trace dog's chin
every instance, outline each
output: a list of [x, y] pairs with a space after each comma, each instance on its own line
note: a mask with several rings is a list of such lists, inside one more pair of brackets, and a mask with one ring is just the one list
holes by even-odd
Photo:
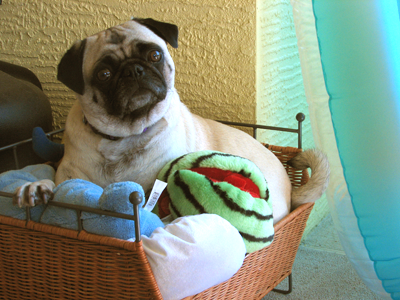
[[139, 94], [132, 98], [128, 101], [119, 114], [109, 112], [107, 107], [98, 105], [94, 110], [92, 105], [90, 109], [83, 108], [83, 112], [88, 122], [99, 131], [104, 134], [122, 138], [134, 135], [140, 135], [149, 131], [149, 129], [163, 117], [167, 111], [170, 104], [170, 100], [168, 95], [162, 100], [153, 97], [151, 100], [144, 94]]
[[141, 91], [138, 91], [132, 95], [118, 95], [116, 98], [106, 102], [104, 107], [108, 115], [113, 116], [120, 119], [125, 122], [130, 122], [132, 123], [141, 118], [146, 116], [157, 103], [163, 100], [156, 97], [149, 93]]
[[111, 88], [108, 90], [97, 88], [95, 100], [98, 104], [103, 106], [109, 116], [115, 117], [126, 123], [133, 123], [137, 120], [147, 116], [155, 105], [165, 99], [167, 92], [167, 88], [164, 80], [141, 80], [121, 79], [116, 81], [115, 88]]

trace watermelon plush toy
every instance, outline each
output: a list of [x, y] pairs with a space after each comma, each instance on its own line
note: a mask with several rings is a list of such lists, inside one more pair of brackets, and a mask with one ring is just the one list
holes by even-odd
[[168, 183], [167, 188], [163, 193], [159, 201], [158, 207], [160, 218], [171, 213], [173, 219], [184, 216], [206, 213], [216, 214], [228, 220], [240, 233], [246, 246], [247, 253], [251, 253], [269, 245], [273, 240], [274, 234], [272, 208], [272, 204], [269, 194], [266, 180], [260, 170], [253, 162], [241, 157], [215, 151], [200, 151], [184, 155], [168, 163], [160, 172], [157, 178]]

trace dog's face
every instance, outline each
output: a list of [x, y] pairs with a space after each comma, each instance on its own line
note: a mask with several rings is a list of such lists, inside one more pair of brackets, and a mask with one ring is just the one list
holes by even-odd
[[75, 43], [62, 59], [58, 68], [58, 79], [77, 93], [85, 116], [89, 123], [106, 134], [123, 137], [134, 134], [139, 134], [160, 119], [168, 108], [170, 100], [170, 93], [174, 93], [174, 81], [175, 67], [167, 48], [166, 42], [170, 43], [173, 47], [177, 47], [178, 30], [175, 25], [160, 22], [149, 19], [134, 19], [123, 24], [106, 30]]

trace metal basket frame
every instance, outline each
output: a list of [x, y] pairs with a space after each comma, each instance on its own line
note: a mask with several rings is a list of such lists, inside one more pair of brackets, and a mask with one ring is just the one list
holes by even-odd
[[[97, 209], [84, 206], [70, 204], [51, 201], [46, 205], [51, 205], [75, 210], [78, 216], [78, 232], [83, 231], [81, 216], [83, 212], [96, 213], [94, 214], [105, 215], [135, 221], [135, 236], [136, 240], [135, 243], [141, 243], [140, 230], [140, 223], [138, 210], [138, 206], [140, 203], [140, 199], [136, 199], [136, 195], [135, 192], [131, 194], [130, 199], [133, 206], [133, 215], [125, 214]], [[304, 114], [300, 113], [295, 116], [298, 123], [297, 129], [261, 125], [242, 123], [235, 122], [219, 121], [220, 122], [228, 125], [241, 127], [252, 128], [253, 130], [253, 137], [257, 138], [257, 132], [259, 129], [280, 131], [294, 133], [298, 134], [298, 149], [302, 149], [302, 123], [305, 118]], [[32, 139], [27, 139], [22, 141], [0, 148], [0, 152], [6, 150], [13, 149], [15, 164], [17, 170], [19, 168], [18, 153], [17, 148], [22, 145], [32, 142]], [[288, 275], [288, 290], [281, 290], [273, 289], [274, 291], [286, 294], [290, 293], [292, 290], [292, 276], [290, 271]], [[46, 134], [50, 138], [57, 134], [62, 133], [64, 129], [59, 129]], [[26, 207], [26, 224], [31, 223], [30, 212], [30, 208]], [[12, 194], [3, 192], [0, 191], [0, 196], [8, 197], [12, 197]], [[277, 150], [276, 146], [264, 145], [268, 148]], [[190, 297], [187, 299], [198, 299], [196, 298]], [[312, 206], [307, 209], [311, 210]]]

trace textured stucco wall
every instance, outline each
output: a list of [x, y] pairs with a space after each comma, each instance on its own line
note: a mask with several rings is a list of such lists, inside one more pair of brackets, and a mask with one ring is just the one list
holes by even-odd
[[[0, 60], [25, 66], [37, 74], [52, 105], [55, 128], [62, 127], [69, 109], [74, 101], [74, 94], [55, 79], [58, 61], [75, 40], [80, 39], [112, 26], [125, 22], [132, 16], [152, 18], [177, 24], [180, 29], [179, 48], [170, 50], [176, 65], [176, 85], [182, 100], [194, 112], [208, 118], [264, 124], [286, 127], [296, 127], [295, 114], [300, 111], [307, 113], [307, 106], [303, 86], [292, 14], [289, 0], [243, 0], [239, 1], [223, 0], [139, 0], [4, 0], [0, 8]], [[260, 139], [271, 144], [296, 146], [296, 139], [294, 135], [271, 132], [260, 133]], [[326, 201], [319, 201], [310, 219], [310, 229], [325, 215], [327, 210]], [[304, 144], [305, 148], [314, 146], [308, 117], [304, 125]]]
[[[310, 124], [308, 116], [308, 109], [304, 89], [297, 46], [297, 42], [290, 2], [287, 0], [269, 0], [267, 1], [259, 1], [258, 14], [259, 23], [258, 28], [257, 69], [257, 100], [258, 104], [257, 111], [257, 118], [259, 123], [269, 124], [279, 126], [297, 128], [295, 116], [299, 112], [303, 112], [306, 116], [306, 120], [303, 124], [304, 130], [304, 138], [305, 148], [313, 147], [313, 141]], [[297, 146], [295, 135], [289, 134], [274, 133], [266, 131], [264, 136], [272, 143], [277, 143], [283, 145]]]
[[55, 127], [62, 126], [75, 95], [56, 80], [56, 70], [58, 62], [64, 53], [74, 41], [129, 20], [131, 16], [148, 17], [177, 24], [180, 29], [179, 48], [170, 50], [177, 68], [176, 85], [182, 99], [193, 111], [205, 117], [250, 122], [254, 122], [256, 105], [255, 101], [256, 89], [255, 85], [256, 3], [250, 0], [237, 1], [217, 0], [178, 0], [172, 1], [148, 0], [144, 1], [112, 0], [5, 0], [0, 7], [0, 59], [27, 67], [37, 75], [42, 83], [45, 92], [52, 104]]

